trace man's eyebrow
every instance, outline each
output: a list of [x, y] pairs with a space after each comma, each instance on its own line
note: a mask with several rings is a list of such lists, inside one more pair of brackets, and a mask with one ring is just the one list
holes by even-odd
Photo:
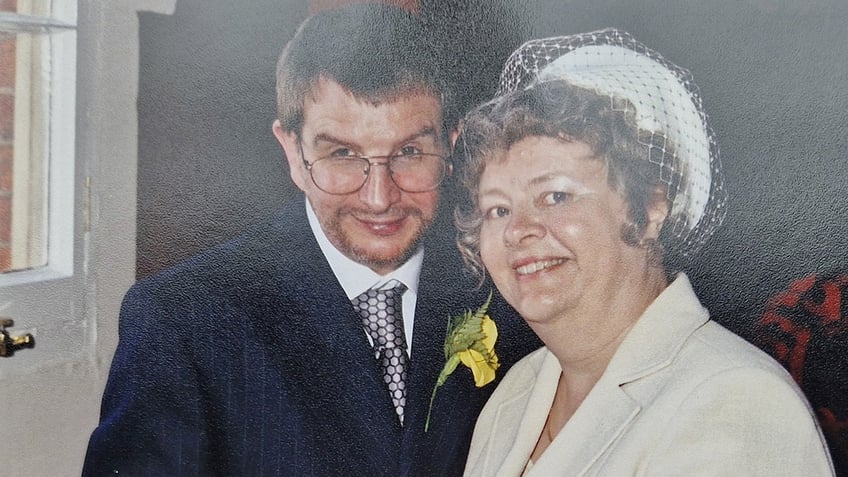
[[[357, 146], [353, 143], [338, 137], [337, 137], [330, 133], [317, 133], [313, 140], [313, 147], [317, 147], [322, 142], [343, 146], [352, 149], [357, 149]], [[438, 136], [434, 127], [430, 126], [425, 126], [420, 130], [399, 141], [398, 144], [406, 143], [412, 141], [425, 137], [430, 137], [434, 139], [438, 139]]]
[[407, 142], [427, 136], [429, 136], [435, 139], [438, 138], [435, 127], [428, 126], [423, 128], [418, 132], [408, 137], [400, 142]]
[[355, 150], [355, 146], [347, 141], [343, 140], [328, 133], [318, 133], [313, 140], [313, 147], [317, 147], [320, 142], [325, 142], [350, 148]]

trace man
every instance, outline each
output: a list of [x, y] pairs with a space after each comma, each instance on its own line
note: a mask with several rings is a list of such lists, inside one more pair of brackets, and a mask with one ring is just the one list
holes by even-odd
[[[285, 49], [278, 65], [278, 118], [272, 128], [287, 157], [291, 178], [306, 198], [290, 202], [270, 223], [137, 284], [127, 294], [120, 316], [120, 341], [102, 403], [101, 422], [90, 441], [83, 475], [459, 475], [462, 471], [475, 418], [496, 383], [476, 389], [468, 370], [457, 371], [439, 391], [425, 432], [430, 396], [444, 362], [443, 345], [448, 318], [483, 304], [489, 291], [464, 273], [448, 222], [450, 208], [440, 202], [440, 187], [450, 175], [448, 136], [456, 121], [431, 40], [417, 18], [391, 6], [361, 5], [308, 18]], [[500, 328], [498, 377], [514, 362], [539, 344], [515, 313], [496, 298], [489, 312]]]

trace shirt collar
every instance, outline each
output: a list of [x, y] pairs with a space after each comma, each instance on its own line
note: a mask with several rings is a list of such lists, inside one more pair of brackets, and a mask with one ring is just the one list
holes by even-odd
[[405, 263], [395, 270], [385, 275], [380, 275], [366, 266], [354, 261], [342, 253], [330, 242], [322, 228], [307, 197], [305, 204], [309, 225], [316, 239], [334, 274], [347, 295], [348, 299], [356, 297], [368, 289], [381, 287], [394, 278], [405, 285], [417, 296], [418, 282], [423, 261], [423, 248], [419, 247]]

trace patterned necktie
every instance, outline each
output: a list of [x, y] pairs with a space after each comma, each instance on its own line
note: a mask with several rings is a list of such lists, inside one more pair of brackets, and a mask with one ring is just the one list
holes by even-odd
[[407, 348], [403, 326], [401, 297], [407, 287], [396, 280], [391, 280], [381, 289], [370, 289], [351, 300], [362, 319], [363, 326], [373, 341], [376, 358], [380, 361], [383, 369], [383, 379], [387, 386], [401, 424], [403, 423], [403, 413], [405, 404], [406, 388], [406, 370], [408, 361]]

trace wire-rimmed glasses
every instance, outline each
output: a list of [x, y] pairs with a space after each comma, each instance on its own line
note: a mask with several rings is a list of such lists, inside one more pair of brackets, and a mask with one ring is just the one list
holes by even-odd
[[[413, 193], [435, 191], [449, 172], [450, 168], [445, 158], [439, 154], [421, 153], [398, 153], [386, 156], [368, 156], [358, 155], [322, 157], [310, 163], [304, 158], [304, 165], [309, 171], [314, 184], [321, 190], [330, 194], [340, 195], [356, 192], [364, 186], [373, 166], [384, 166], [388, 168], [389, 175], [397, 187], [403, 191]], [[386, 160], [377, 162], [374, 160]]]

